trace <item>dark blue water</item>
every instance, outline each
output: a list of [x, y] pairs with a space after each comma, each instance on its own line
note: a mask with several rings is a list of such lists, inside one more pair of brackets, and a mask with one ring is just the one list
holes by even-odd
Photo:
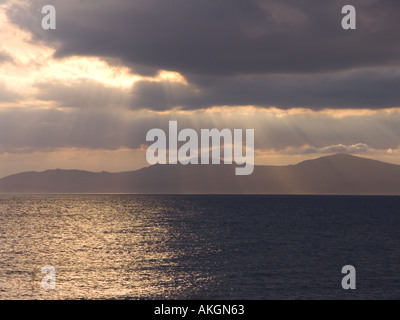
[[[400, 299], [400, 197], [283, 196], [229, 196], [179, 195], [0, 195], [0, 299], [37, 299]], [[51, 264], [56, 270], [56, 290], [44, 290], [41, 286], [41, 267]], [[343, 291], [341, 268], [346, 265], [353, 265], [356, 269], [356, 290]]]

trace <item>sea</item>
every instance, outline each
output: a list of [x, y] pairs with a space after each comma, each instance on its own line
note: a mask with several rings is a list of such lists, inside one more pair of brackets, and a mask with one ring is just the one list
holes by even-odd
[[[275, 196], [253, 195], [120, 195], [114, 194], [66, 195], [22, 195], [0, 195], [0, 299], [89, 299], [180, 300], [185, 299], [206, 300], [271, 300], [400, 299], [400, 197], [362, 196]], [[355, 268], [354, 278], [355, 288], [346, 290], [342, 287], [343, 278], [347, 276], [341, 269], [349, 265]], [[49, 273], [47, 267], [53, 268], [54, 273]]]

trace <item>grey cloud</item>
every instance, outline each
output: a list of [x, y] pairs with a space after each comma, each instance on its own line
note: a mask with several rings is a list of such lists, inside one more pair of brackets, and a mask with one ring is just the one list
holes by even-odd
[[222, 77], [197, 77], [195, 84], [185, 86], [181, 84], [161, 83], [143, 81], [136, 84], [134, 88], [132, 107], [162, 110], [178, 107], [185, 109], [193, 109], [228, 105], [232, 106], [251, 105], [266, 107], [272, 106], [284, 109], [298, 107], [315, 109], [328, 108], [383, 108], [399, 106], [400, 94], [398, 87], [400, 80], [400, 69], [373, 69], [349, 71], [327, 74], [307, 75], [303, 74], [289, 75], [276, 74], [260, 76]]
[[100, 109], [94, 113], [87, 109], [50, 110], [46, 109], [37, 110], [29, 109], [1, 109], [0, 114], [0, 149], [4, 152], [15, 152], [19, 150], [46, 150], [67, 147], [114, 150], [122, 147], [131, 148], [138, 148], [143, 144], [148, 144], [145, 139], [147, 131], [154, 128], [160, 128], [168, 132], [168, 120], [177, 120], [179, 130], [186, 128], [193, 128], [198, 132], [203, 128], [255, 129], [255, 146], [259, 149], [268, 149], [283, 150], [289, 147], [300, 149], [306, 144], [316, 148], [307, 152], [345, 152], [362, 153], [369, 149], [396, 149], [399, 144], [398, 138], [400, 134], [400, 112], [379, 112], [373, 115], [350, 116], [342, 118], [337, 118], [324, 114], [314, 113], [296, 114], [277, 117], [274, 113], [259, 111], [245, 115], [240, 114], [230, 115], [222, 111], [211, 114], [199, 111], [189, 114], [176, 112], [157, 114], [153, 112], [139, 111], [133, 111], [115, 112], [111, 109]]
[[195, 88], [192, 86], [187, 86], [183, 84], [166, 81], [162, 82], [144, 81], [138, 81], [133, 87], [130, 107], [134, 109], [146, 109], [159, 110], [157, 111], [172, 109], [177, 107], [181, 107], [185, 109], [206, 107], [208, 106], [204, 104], [208, 98], [207, 95], [202, 95], [196, 92]]
[[[324, 72], [359, 67], [398, 65], [400, 52], [398, 31], [400, 27], [400, 2], [391, 0], [353, 0], [352, 4], [357, 8], [357, 31], [344, 31], [341, 27], [341, 8], [348, 4], [347, 0], [318, 1], [312, 0], [201, 0], [136, 0], [132, 1], [120, 0], [65, 1], [59, 0], [31, 0], [28, 11], [24, 6], [14, 5], [9, 12], [13, 22], [33, 32], [36, 40], [45, 42], [56, 47], [58, 57], [73, 55], [90, 55], [120, 59], [132, 67], [155, 72], [160, 69], [173, 70], [186, 74], [225, 75], [275, 73], [299, 73]], [[55, 5], [57, 12], [57, 30], [42, 30], [40, 26], [40, 8], [45, 4]]]
[[8, 54], [4, 52], [0, 51], [0, 64], [4, 62], [11, 61], [12, 61], [12, 59], [9, 54]]
[[113, 112], [99, 111], [95, 113], [82, 111], [78, 112], [71, 111], [67, 112], [55, 110], [4, 110], [0, 112], [0, 145], [3, 150], [34, 149], [32, 150], [55, 149], [65, 147], [71, 147], [95, 149], [115, 149], [121, 146], [139, 146], [138, 141], [142, 131], [137, 132], [134, 127], [129, 129], [125, 127], [126, 123], [121, 115]]

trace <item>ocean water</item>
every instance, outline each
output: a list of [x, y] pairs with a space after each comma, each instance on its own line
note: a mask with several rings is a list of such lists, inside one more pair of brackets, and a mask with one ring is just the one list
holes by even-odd
[[[0, 299], [264, 299], [400, 299], [400, 197], [293, 196], [179, 195], [0, 195]], [[343, 290], [341, 268], [346, 265], [353, 265], [356, 269], [357, 290]], [[56, 273], [56, 290], [43, 290], [41, 268], [48, 265], [54, 266]]]

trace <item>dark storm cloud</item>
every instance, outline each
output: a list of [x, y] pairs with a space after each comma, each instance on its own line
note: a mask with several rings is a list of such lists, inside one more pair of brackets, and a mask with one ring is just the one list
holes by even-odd
[[[150, 74], [162, 69], [180, 72], [189, 80], [190, 87], [184, 88], [180, 85], [172, 85], [169, 89], [160, 84], [142, 82], [134, 88], [133, 108], [147, 108], [161, 110], [177, 107], [190, 108], [200, 108], [217, 105], [237, 105], [250, 104], [288, 108], [300, 106], [313, 108], [332, 107], [364, 107], [375, 108], [399, 105], [398, 77], [391, 74], [386, 67], [398, 67], [400, 62], [400, 0], [353, 0], [351, 4], [357, 8], [357, 30], [344, 31], [341, 26], [342, 7], [350, 3], [346, 0], [317, 1], [313, 0], [153, 0], [95, 0], [89, 1], [33, 0], [23, 5], [13, 5], [8, 13], [12, 21], [33, 33], [35, 41], [41, 41], [56, 48], [56, 56], [87, 55], [101, 57], [113, 63], [130, 66], [135, 73]], [[39, 9], [46, 4], [53, 4], [57, 10], [57, 30], [43, 30], [40, 23], [42, 16]], [[343, 77], [340, 72], [358, 69], [386, 68], [377, 72], [377, 78], [367, 74], [365, 79], [358, 70]]]
[[[89, 55], [118, 58], [133, 66], [140, 66], [155, 70], [163, 69], [178, 71], [185, 74], [239, 74], [281, 72], [322, 72], [352, 67], [399, 64], [400, 58], [399, 34], [400, 24], [400, 2], [392, 0], [352, 0], [358, 11], [358, 30], [345, 32], [341, 27], [341, 8], [350, 1], [344, 0], [319, 1], [311, 0], [245, 0], [145, 0], [128, 1], [124, 0], [60, 1], [32, 0], [29, 11], [16, 5], [9, 11], [14, 22], [31, 30], [37, 39], [53, 44], [57, 49], [57, 56], [76, 55]], [[40, 8], [45, 4], [53, 4], [57, 10], [57, 30], [52, 31], [42, 30]]]
[[317, 109], [324, 108], [384, 108], [400, 106], [400, 70], [380, 69], [352, 71], [332, 74], [321, 74], [307, 75], [303, 74], [291, 75], [278, 74], [262, 76], [210, 77], [197, 77], [197, 85], [186, 85], [167, 82], [158, 82], [142, 81], [134, 85], [132, 108], [144, 108], [160, 110], [165, 110], [176, 106], [186, 109], [195, 109], [205, 107], [231, 105], [255, 105], [265, 107], [273, 106], [284, 109], [298, 107]]

